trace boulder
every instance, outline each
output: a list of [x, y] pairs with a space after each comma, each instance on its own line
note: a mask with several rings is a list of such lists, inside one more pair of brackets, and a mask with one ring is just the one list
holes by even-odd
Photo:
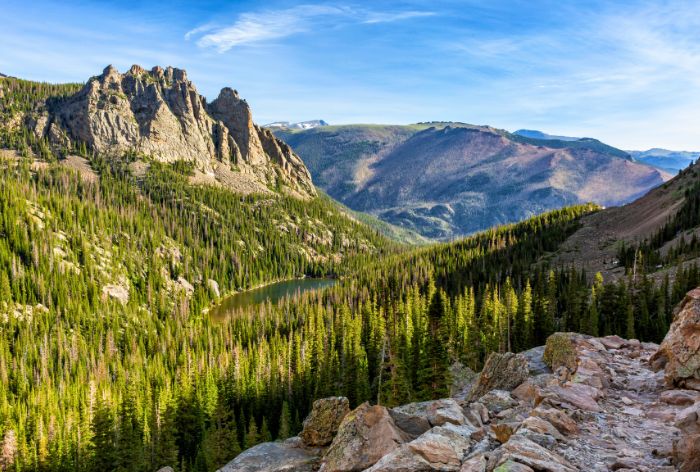
[[677, 390], [668, 390], [661, 393], [660, 397], [660, 401], [672, 405], [691, 405], [700, 400], [700, 392], [693, 390]]
[[505, 353], [494, 353], [490, 354], [473, 388], [468, 396], [468, 400], [472, 401], [495, 389], [511, 391], [526, 380], [529, 374], [529, 364], [527, 359], [521, 354]]
[[[525, 465], [535, 470], [543, 472], [575, 472], [577, 469], [572, 466], [567, 460], [555, 453], [550, 451], [521, 435], [513, 435], [510, 440], [497, 449], [494, 453], [498, 458], [496, 464], [496, 471], [501, 466], [513, 462]], [[506, 470], [514, 470], [512, 469], [503, 469]]]
[[389, 412], [395, 423], [400, 429], [412, 437], [417, 437], [427, 431], [434, 426], [441, 426], [447, 424], [463, 425], [468, 422], [459, 404], [453, 399], [442, 399], [432, 401], [413, 403], [392, 408]]
[[324, 455], [321, 470], [325, 472], [345, 472], [362, 471], [372, 466], [383, 457], [399, 447], [410, 438], [395, 425], [394, 421], [386, 408], [378, 405], [372, 406], [368, 403], [364, 403], [345, 416], [332, 443]]
[[313, 446], [325, 446], [331, 443], [336, 434], [343, 419], [350, 411], [348, 398], [344, 397], [332, 397], [316, 400], [313, 404], [312, 410], [303, 423], [303, 429], [299, 435], [302, 440], [306, 445]]
[[459, 471], [464, 454], [469, 450], [473, 442], [469, 439], [452, 428], [437, 426], [409, 443], [403, 445], [381, 459], [366, 472], [448, 471]]
[[221, 468], [218, 472], [312, 472], [317, 465], [319, 457], [319, 450], [299, 447], [301, 442], [296, 438], [291, 438], [283, 442], [270, 442], [257, 445], [241, 453], [233, 460]]
[[537, 397], [540, 396], [540, 388], [532, 381], [529, 379], [516, 387], [511, 393], [512, 397], [529, 404], [533, 405]]
[[460, 470], [460, 472], [487, 472], [488, 461], [483, 453], [480, 453], [464, 461]]
[[697, 388], [700, 384], [700, 287], [689, 292], [684, 299], [676, 308], [674, 312], [674, 320], [671, 325], [668, 332], [658, 350], [650, 359], [650, 364], [657, 369], [665, 366], [665, 382], [670, 387]]
[[564, 387], [558, 386], [552, 386], [542, 391], [540, 396], [536, 401], [536, 405], [545, 402], [552, 405], [558, 405], [568, 409], [578, 409], [586, 411], [595, 412], [601, 411], [600, 406], [593, 397], [588, 394], [590, 393], [584, 385], [572, 384]]
[[616, 335], [606, 336], [597, 340], [607, 349], [610, 350], [616, 349], [620, 349], [626, 346], [630, 345], [629, 342]]
[[499, 413], [505, 410], [513, 408], [519, 405], [518, 401], [514, 399], [508, 391], [500, 390], [492, 390], [479, 398], [478, 402], [484, 405], [491, 415]]
[[544, 419], [554, 426], [558, 431], [564, 435], [574, 434], [578, 432], [578, 428], [575, 421], [572, 418], [562, 411], [554, 408], [548, 408], [543, 406], [539, 406], [531, 411], [531, 416], [535, 416]]
[[678, 413], [675, 425], [681, 432], [681, 437], [673, 445], [673, 457], [681, 472], [695, 472], [700, 470], [700, 401]]
[[[514, 433], [515, 428], [513, 423], [500, 423], [498, 424], [492, 424], [491, 427], [492, 432], [494, 433], [497, 441], [501, 443], [507, 442]], [[514, 424], [517, 425], [517, 423]]]
[[495, 469], [494, 468], [494, 472], [535, 472], [532, 468], [523, 464], [515, 462], [509, 460], [502, 464]]
[[571, 372], [575, 372], [577, 364], [576, 359], [577, 355], [576, 350], [576, 341], [582, 336], [576, 333], [568, 333], [558, 332], [549, 336], [546, 342], [543, 357], [544, 362], [553, 371], [562, 366], [566, 367]]

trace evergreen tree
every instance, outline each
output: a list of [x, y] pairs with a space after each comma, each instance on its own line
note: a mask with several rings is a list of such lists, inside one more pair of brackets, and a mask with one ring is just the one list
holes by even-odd
[[421, 398], [426, 400], [443, 398], [449, 395], [449, 387], [451, 381], [449, 367], [449, 359], [447, 350], [448, 338], [445, 332], [444, 323], [446, 312], [446, 306], [445, 293], [441, 289], [433, 294], [428, 311], [428, 328], [425, 352], [423, 356], [419, 376], [420, 394]]

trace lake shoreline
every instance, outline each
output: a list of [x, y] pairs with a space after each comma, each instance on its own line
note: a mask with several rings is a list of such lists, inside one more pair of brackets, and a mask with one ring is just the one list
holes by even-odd
[[[270, 299], [274, 303], [298, 291], [302, 292], [321, 288], [326, 288], [335, 284], [340, 279], [336, 277], [315, 277], [303, 276], [276, 280], [259, 284], [246, 290], [228, 292], [227, 294], [217, 298], [215, 303], [204, 309], [201, 313], [217, 317], [216, 312], [242, 308], [248, 305], [253, 306], [264, 302]], [[251, 297], [247, 300], [241, 300], [241, 306], [237, 306], [233, 303], [236, 297], [242, 297], [246, 295]], [[277, 285], [281, 291], [277, 292], [273, 290], [268, 293], [263, 292], [266, 289], [274, 289]], [[309, 283], [310, 287], [304, 288], [303, 283]], [[230, 307], [226, 307], [227, 302], [229, 302]], [[291, 287], [284, 287], [287, 285], [294, 285]]]

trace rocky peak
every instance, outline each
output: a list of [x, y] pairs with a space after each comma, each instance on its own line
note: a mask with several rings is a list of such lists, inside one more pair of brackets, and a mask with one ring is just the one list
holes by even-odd
[[224, 88], [217, 99], [209, 105], [188, 79], [185, 70], [171, 67], [163, 68], [157, 66], [148, 71], [135, 64], [123, 75], [114, 66], [108, 65], [100, 76], [92, 77], [80, 92], [58, 104], [42, 116], [32, 118], [32, 127], [39, 136], [48, 138], [56, 144], [86, 143], [93, 151], [109, 154], [135, 151], [164, 162], [183, 160], [193, 162], [197, 170], [207, 179], [245, 193], [269, 193], [272, 187], [300, 197], [310, 197], [316, 194], [308, 171], [300, 159], [284, 144], [255, 125], [249, 105], [231, 88]]

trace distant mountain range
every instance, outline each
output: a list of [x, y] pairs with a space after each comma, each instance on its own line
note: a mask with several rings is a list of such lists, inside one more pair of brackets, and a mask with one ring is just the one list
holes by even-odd
[[591, 201], [607, 206], [624, 204], [642, 195], [670, 178], [668, 173], [633, 161], [628, 153], [590, 138], [572, 140], [535, 138], [486, 126], [475, 126], [462, 123], [430, 122], [404, 126], [378, 125], [327, 126], [304, 130], [274, 130], [275, 134], [289, 144], [306, 164], [316, 185], [354, 210], [368, 212], [388, 222], [412, 229], [428, 238], [447, 239], [471, 233], [494, 225], [518, 221], [547, 210], [581, 202]]
[[548, 134], [541, 131], [535, 130], [521, 129], [513, 132], [513, 134], [529, 138], [544, 140], [550, 140], [573, 141], [577, 141], [583, 138], [565, 136], [553, 135]]
[[[631, 160], [649, 165], [673, 174], [685, 168], [700, 157], [700, 152], [678, 151], [656, 148], [645, 151], [620, 151], [627, 154]], [[582, 138], [547, 134], [541, 131], [535, 130], [520, 129], [512, 133], [518, 136], [540, 140], [574, 142], [578, 142], [590, 140], [592, 138]]]
[[285, 130], [289, 129], [291, 130], [298, 129], [296, 130], [310, 129], [323, 126], [327, 126], [329, 125], [326, 121], [322, 120], [313, 120], [298, 122], [293, 122], [283, 121], [275, 122], [264, 125], [264, 127], [273, 130], [278, 129]]
[[628, 151], [634, 160], [659, 168], [671, 173], [676, 173], [700, 158], [700, 152], [680, 151], [673, 151], [664, 149], [654, 148], [646, 151]]

